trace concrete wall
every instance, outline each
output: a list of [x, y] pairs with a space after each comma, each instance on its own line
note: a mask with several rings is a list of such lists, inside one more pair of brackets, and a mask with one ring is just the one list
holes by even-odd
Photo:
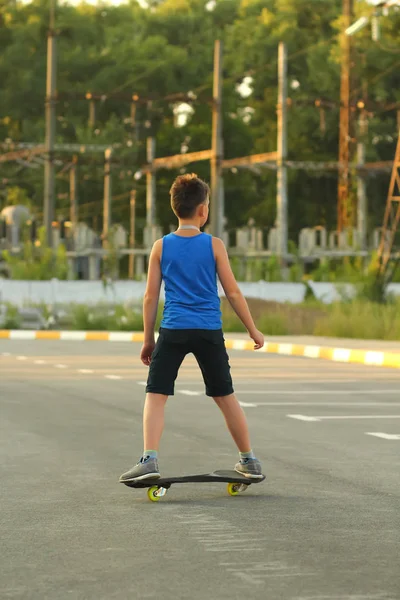
[[[66, 304], [73, 303], [96, 304], [100, 302], [117, 303], [139, 303], [143, 296], [145, 289], [145, 282], [127, 281], [117, 281], [105, 288], [101, 281], [20, 281], [5, 279], [0, 279], [0, 301], [9, 302], [21, 307], [33, 303], [44, 303], [49, 305], [57, 303]], [[253, 283], [239, 283], [242, 293], [247, 297], [273, 301], [299, 303], [304, 300], [305, 288], [302, 283], [270, 283], [261, 281]], [[309, 282], [316, 296], [325, 303], [330, 303], [340, 297], [337, 287], [329, 283], [319, 283]], [[400, 284], [391, 284], [390, 291], [400, 296]], [[352, 286], [342, 284], [341, 288], [346, 288], [346, 293], [352, 294]], [[164, 297], [162, 289], [161, 297]]]

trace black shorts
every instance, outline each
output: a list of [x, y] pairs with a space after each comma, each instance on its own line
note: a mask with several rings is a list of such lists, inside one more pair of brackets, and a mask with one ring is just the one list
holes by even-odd
[[224, 338], [222, 330], [186, 329], [177, 330], [160, 328], [159, 336], [151, 360], [146, 388], [146, 392], [157, 393], [167, 395], [174, 395], [174, 384], [183, 360], [187, 354], [193, 353], [201, 370], [206, 389], [206, 395], [213, 397], [233, 394], [233, 389], [228, 355], [225, 347]]

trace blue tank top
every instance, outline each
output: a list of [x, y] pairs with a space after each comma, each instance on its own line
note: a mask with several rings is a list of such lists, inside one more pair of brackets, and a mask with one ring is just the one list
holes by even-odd
[[161, 327], [172, 329], [198, 329], [217, 330], [222, 328], [220, 300], [218, 295], [216, 265], [212, 244], [212, 236], [204, 233], [189, 237], [184, 237], [171, 233], [163, 238], [161, 265], [161, 270], [165, 288], [165, 301], [163, 317]]

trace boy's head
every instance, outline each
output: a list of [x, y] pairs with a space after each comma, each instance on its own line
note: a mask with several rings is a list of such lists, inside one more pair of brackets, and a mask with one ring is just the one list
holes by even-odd
[[202, 222], [201, 227], [207, 221], [210, 189], [208, 185], [194, 174], [185, 174], [177, 177], [172, 186], [170, 191], [171, 199], [171, 207], [176, 216], [181, 220], [187, 220], [197, 218]]

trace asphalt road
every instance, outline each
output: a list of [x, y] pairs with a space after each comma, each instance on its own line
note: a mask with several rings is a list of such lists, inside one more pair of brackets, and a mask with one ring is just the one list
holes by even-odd
[[[144, 490], [132, 490], [118, 483], [119, 474], [135, 463], [141, 452], [141, 418], [146, 370], [138, 360], [139, 345], [101, 342], [0, 341], [0, 444], [1, 488], [0, 599], [94, 599], [237, 600], [241, 599], [290, 600], [400, 600], [400, 371], [246, 352], [231, 352], [234, 381], [249, 420], [254, 448], [262, 461], [267, 480], [234, 498], [228, 496], [224, 484], [190, 484], [173, 487], [159, 503], [149, 503]], [[204, 394], [199, 372], [193, 360], [188, 359], [181, 372], [176, 395], [169, 400], [160, 463], [164, 475], [200, 473], [232, 467], [238, 457], [217, 408]]]

